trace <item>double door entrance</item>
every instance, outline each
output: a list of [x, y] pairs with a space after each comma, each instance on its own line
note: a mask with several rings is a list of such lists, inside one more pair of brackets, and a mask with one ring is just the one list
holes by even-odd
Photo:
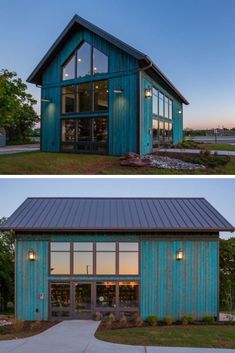
[[112, 312], [118, 317], [122, 311], [127, 315], [131, 315], [135, 312], [139, 311], [139, 281], [94, 281], [90, 282], [68, 281], [61, 282], [52, 281], [49, 286], [49, 291], [50, 319], [54, 320], [55, 319], [91, 319], [94, 313], [99, 312], [105, 315], [107, 315]]

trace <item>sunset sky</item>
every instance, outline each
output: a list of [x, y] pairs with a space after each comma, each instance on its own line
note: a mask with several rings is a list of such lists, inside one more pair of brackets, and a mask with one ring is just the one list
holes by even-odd
[[[153, 60], [191, 103], [189, 107], [185, 107], [185, 116], [184, 127], [197, 128], [228, 127], [235, 127], [235, 47], [234, 43], [235, 33], [235, 0], [150, 0], [144, 3], [140, 0], [98, 0], [81, 1], [75, 0], [42, 0], [38, 1], [24, 0], [1, 0], [0, 41], [1, 45], [0, 68], [16, 71], [19, 76], [25, 81], [29, 75], [73, 16], [76, 13], [150, 56]], [[29, 85], [29, 91], [39, 100], [40, 90], [33, 85]]]

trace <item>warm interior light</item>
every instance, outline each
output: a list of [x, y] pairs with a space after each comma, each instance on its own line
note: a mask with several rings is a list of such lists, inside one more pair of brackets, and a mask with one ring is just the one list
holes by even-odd
[[31, 261], [35, 261], [36, 259], [36, 254], [34, 250], [30, 250], [28, 254], [28, 259]]
[[184, 250], [180, 249], [177, 251], [176, 258], [178, 260], [182, 260], [183, 258], [183, 251]]
[[145, 97], [147, 98], [151, 98], [152, 96], [152, 90], [153, 89], [149, 88], [145, 90]]
[[83, 60], [80, 58], [78, 58], [78, 62], [81, 62]]
[[68, 77], [70, 75], [67, 73], [66, 72], [65, 77]]
[[94, 71], [97, 71], [97, 69], [98, 68], [94, 67]]

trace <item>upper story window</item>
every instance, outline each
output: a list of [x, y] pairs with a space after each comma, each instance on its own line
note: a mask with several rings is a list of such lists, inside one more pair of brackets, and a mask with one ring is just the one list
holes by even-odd
[[154, 115], [158, 115], [159, 106], [158, 97], [158, 89], [157, 91], [154, 87], [153, 90], [153, 113]]
[[83, 43], [72, 57], [63, 65], [62, 70], [62, 75], [63, 81], [67, 80], [71, 80], [77, 78], [83, 78], [87, 76], [103, 74], [108, 72], [108, 56], [89, 44], [85, 42]]
[[173, 101], [167, 97], [162, 93], [157, 90], [158, 89], [153, 88], [153, 115], [157, 115], [164, 118], [172, 120], [173, 116]]

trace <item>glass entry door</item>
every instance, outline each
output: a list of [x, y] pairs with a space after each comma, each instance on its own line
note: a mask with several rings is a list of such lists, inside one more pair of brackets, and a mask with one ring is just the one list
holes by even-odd
[[73, 315], [75, 319], [90, 319], [92, 316], [92, 310], [91, 289], [91, 283], [75, 283], [74, 286], [74, 306]]

